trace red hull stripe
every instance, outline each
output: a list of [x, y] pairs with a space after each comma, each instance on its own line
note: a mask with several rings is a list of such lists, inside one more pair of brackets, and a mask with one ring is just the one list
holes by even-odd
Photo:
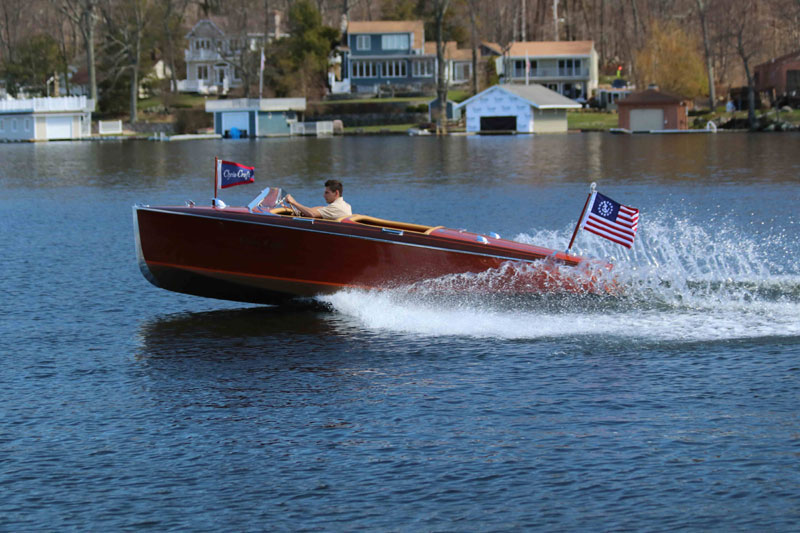
[[316, 285], [322, 285], [334, 287], [349, 288], [364, 288], [364, 286], [317, 281], [306, 280], [295, 278], [288, 278], [275, 276], [271, 276], [259, 274], [250, 274], [238, 272], [200, 267], [191, 267], [170, 263], [155, 261], [146, 261], [147, 266], [154, 265], [188, 271], [195, 271], [253, 278], [268, 279], [283, 281]]

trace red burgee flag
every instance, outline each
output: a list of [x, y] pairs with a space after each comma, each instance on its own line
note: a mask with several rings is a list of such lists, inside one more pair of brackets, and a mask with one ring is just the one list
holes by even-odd
[[623, 205], [597, 192], [593, 192], [589, 200], [589, 205], [580, 224], [580, 228], [584, 229], [628, 248], [632, 247], [638, 226], [639, 213], [638, 209]]
[[237, 163], [218, 159], [216, 163], [217, 164], [216, 175], [217, 182], [215, 187], [222, 189], [230, 187], [254, 182], [254, 168]]

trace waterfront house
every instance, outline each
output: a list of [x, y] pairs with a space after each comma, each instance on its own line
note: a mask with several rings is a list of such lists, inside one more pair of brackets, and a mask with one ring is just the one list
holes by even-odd
[[94, 110], [94, 101], [83, 96], [58, 97], [0, 100], [0, 140], [9, 141], [34, 141], [79, 139], [91, 135], [91, 115]]
[[[338, 46], [331, 61], [332, 72], [328, 75], [332, 93], [354, 92], [361, 93], [377, 93], [382, 90], [394, 89], [433, 92], [437, 77], [437, 59], [436, 42], [425, 41], [423, 20], [411, 21], [352, 21], [347, 24], [343, 45]], [[473, 78], [471, 49], [458, 49], [457, 41], [449, 41], [444, 44], [445, 78], [450, 86], [468, 83]]]
[[535, 83], [540, 84], [566, 97], [580, 101], [586, 101], [598, 84], [598, 55], [595, 50], [593, 41], [533, 41], [529, 42], [512, 42], [502, 56], [495, 58], [498, 74], [504, 83], [524, 84]]
[[342, 77], [350, 81], [350, 91], [362, 93], [375, 93], [383, 86], [395, 86], [405, 88], [420, 88], [424, 85], [435, 83], [435, 58], [425, 54], [424, 22], [419, 21], [350, 21], [347, 26], [342, 62]]
[[243, 98], [239, 99], [207, 100], [205, 106], [206, 111], [214, 115], [214, 132], [225, 137], [289, 136], [291, 128], [291, 124], [300, 120], [306, 109], [306, 98], [278, 98], [250, 99]]
[[766, 95], [771, 103], [787, 98], [793, 98], [795, 102], [800, 101], [800, 50], [799, 50], [757, 65], [754, 69], [755, 88], [758, 93]]
[[675, 130], [683, 130], [688, 129], [688, 114], [689, 100], [658, 91], [658, 87], [651, 87], [644, 91], [633, 93], [617, 102], [619, 117], [619, 127], [632, 131]]
[[[444, 44], [443, 56], [445, 63], [445, 79], [450, 86], [456, 86], [468, 83], [472, 78], [472, 49], [459, 49], [456, 41], [449, 41]], [[434, 58], [434, 65], [437, 57], [437, 42], [425, 42], [425, 56]], [[437, 74], [436, 70], [434, 73], [434, 84]]]
[[551, 133], [567, 131], [567, 110], [581, 108], [580, 104], [550, 89], [538, 84], [523, 85], [505, 84], [493, 86], [477, 94], [456, 106], [466, 111], [466, 132], [510, 131], [524, 133]]
[[239, 65], [243, 53], [259, 53], [263, 43], [289, 35], [281, 31], [281, 19], [279, 11], [273, 14], [272, 30], [265, 36], [263, 28], [263, 21], [254, 17], [248, 21], [248, 26], [243, 29], [225, 31], [226, 23], [225, 19], [217, 17], [199, 20], [186, 36], [188, 47], [184, 52], [186, 67], [186, 79], [178, 81], [178, 92], [194, 92], [202, 94], [227, 94], [230, 89], [241, 87], [244, 82]]

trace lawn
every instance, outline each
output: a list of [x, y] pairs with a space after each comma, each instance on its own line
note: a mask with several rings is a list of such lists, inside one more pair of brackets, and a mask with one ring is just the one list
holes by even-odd
[[411, 123], [409, 124], [400, 124], [382, 125], [368, 126], [346, 127], [344, 129], [345, 133], [379, 133], [383, 132], [398, 133], [405, 133], [410, 128], [416, 128], [420, 125], [416, 123]]
[[611, 112], [589, 111], [578, 110], [574, 111], [568, 111], [567, 116], [569, 130], [593, 130], [604, 131], [618, 127], [618, 114]]
[[[175, 108], [204, 108], [207, 97], [194, 93], [177, 93], [169, 96], [170, 100], [170, 107]], [[164, 104], [163, 96], [158, 96], [139, 100], [138, 103], [138, 109], [143, 111], [155, 108], [162, 108]]]

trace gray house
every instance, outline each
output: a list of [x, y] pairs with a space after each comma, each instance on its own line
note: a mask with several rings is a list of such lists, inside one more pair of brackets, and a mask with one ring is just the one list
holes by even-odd
[[466, 110], [466, 132], [511, 131], [525, 133], [551, 133], [567, 131], [567, 109], [580, 109], [580, 104], [556, 92], [538, 84], [524, 85], [505, 84], [493, 86], [460, 103], [457, 107]]

